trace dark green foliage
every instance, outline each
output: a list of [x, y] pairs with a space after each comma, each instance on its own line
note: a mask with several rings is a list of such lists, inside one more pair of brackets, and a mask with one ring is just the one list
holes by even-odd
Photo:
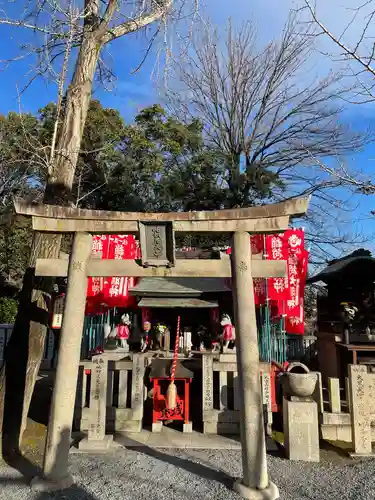
[[[240, 157], [232, 158], [205, 144], [202, 124], [197, 118], [186, 124], [169, 115], [160, 105], [153, 105], [140, 111], [132, 124], [125, 124], [117, 110], [102, 107], [99, 101], [93, 100], [89, 109], [73, 189], [77, 207], [129, 211], [181, 211], [218, 209], [255, 204], [272, 195], [272, 187], [279, 183], [277, 176], [258, 165], [240, 165]], [[12, 196], [17, 195], [33, 200], [41, 199], [45, 181], [56, 115], [56, 104], [49, 104], [40, 110], [38, 116], [10, 114], [0, 118], [0, 161], [4, 190], [2, 215], [11, 212]], [[32, 236], [30, 221], [18, 219], [11, 224], [2, 225], [0, 229], [0, 276], [5, 283], [19, 286], [27, 265]], [[178, 243], [182, 245], [211, 247], [213, 241], [217, 244], [225, 244], [226, 240], [220, 235], [213, 235], [209, 240], [196, 235], [180, 239]], [[68, 238], [64, 250], [69, 250]]]
[[18, 307], [18, 303], [15, 299], [7, 297], [0, 297], [0, 324], [13, 324], [15, 320], [17, 313]]

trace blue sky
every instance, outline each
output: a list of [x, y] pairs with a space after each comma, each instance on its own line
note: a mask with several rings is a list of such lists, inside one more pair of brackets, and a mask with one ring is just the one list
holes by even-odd
[[[94, 96], [102, 101], [103, 105], [118, 108], [126, 120], [131, 120], [139, 108], [159, 100], [153, 79], [150, 75], [156, 71], [156, 50], [151, 54], [141, 69], [137, 74], [131, 75], [131, 71], [137, 66], [142, 57], [146, 41], [140, 36], [132, 36], [114, 42], [110, 49], [110, 59], [118, 81], [110, 92], [96, 84]], [[276, 0], [205, 0], [203, 15], [208, 16], [218, 26], [224, 26], [229, 16], [235, 24], [251, 18], [257, 24], [260, 42], [266, 42], [280, 33], [289, 9], [298, 5], [299, 0], [285, 0], [281, 2]], [[0, 113], [6, 113], [11, 110], [18, 110], [17, 87], [22, 89], [28, 74], [32, 73], [31, 61], [26, 59], [13, 64], [1, 73]], [[20, 97], [23, 111], [35, 111], [56, 98], [56, 86], [39, 79]], [[19, 54], [19, 43], [26, 43], [32, 41], [32, 33], [26, 33], [18, 29], [2, 26], [0, 30], [0, 59], [9, 59]], [[363, 228], [368, 237], [372, 237], [374, 221], [369, 215], [370, 210], [375, 209], [375, 199], [356, 196], [350, 200], [358, 208], [346, 216], [352, 221], [353, 228]], [[318, 0], [318, 8], [323, 20], [331, 27], [337, 27], [339, 21], [341, 26], [345, 26], [348, 14], [345, 5], [352, 5], [354, 0], [333, 0], [329, 2]], [[375, 126], [373, 115], [373, 104], [361, 106], [355, 105], [349, 106], [344, 118], [353, 128], [369, 126]], [[347, 157], [347, 163], [375, 178], [375, 146], [370, 145], [361, 153]], [[331, 59], [316, 52], [311, 62], [311, 67], [322, 74], [332, 68], [337, 69]], [[335, 48], [323, 39], [320, 46], [322, 52], [331, 52]], [[354, 25], [347, 34], [349, 42], [355, 39], [359, 28]], [[18, 7], [13, 2], [11, 16], [16, 16]], [[375, 251], [375, 245], [372, 241], [367, 247]], [[23, 0], [18, 0], [17, 4], [23, 4]]]

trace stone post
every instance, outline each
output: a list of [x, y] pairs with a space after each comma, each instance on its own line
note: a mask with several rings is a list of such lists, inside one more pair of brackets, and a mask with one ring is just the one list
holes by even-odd
[[266, 499], [273, 500], [279, 498], [278, 488], [268, 478], [263, 414], [262, 397], [259, 368], [259, 356], [255, 307], [251, 263], [251, 250], [249, 233], [238, 232], [233, 235], [232, 254], [231, 260], [232, 264], [233, 292], [236, 334], [236, 347], [240, 396], [240, 425], [242, 450], [243, 480], [236, 482], [234, 488], [243, 498], [258, 500]]
[[59, 490], [73, 485], [73, 480], [68, 471], [68, 459], [71, 440], [71, 431], [75, 401], [80, 358], [81, 344], [86, 300], [87, 288], [86, 263], [90, 257], [92, 249], [92, 236], [86, 233], [76, 233], [69, 264], [67, 292], [60, 338], [59, 353], [48, 427], [43, 470], [43, 478], [35, 478], [32, 483], [34, 489], [46, 491]]
[[319, 441], [319, 430], [318, 407], [317, 403], [312, 400], [291, 397], [290, 401], [285, 398], [283, 400], [283, 418], [284, 440], [284, 445], [287, 457], [291, 460], [296, 461], [319, 462], [320, 458]]
[[370, 412], [372, 408], [372, 403], [371, 399], [372, 393], [372, 378], [365, 365], [348, 365], [351, 408], [351, 415], [352, 437], [354, 452], [350, 456], [359, 457], [373, 456], [372, 450], [371, 427], [371, 416]]

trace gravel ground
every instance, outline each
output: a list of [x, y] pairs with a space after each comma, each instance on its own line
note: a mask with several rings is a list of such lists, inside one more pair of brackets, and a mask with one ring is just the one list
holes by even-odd
[[[95, 456], [76, 454], [71, 455], [71, 471], [77, 481], [77, 486], [56, 494], [36, 493], [32, 492], [19, 473], [7, 467], [0, 468], [0, 500], [144, 500], [239, 500], [239, 496], [227, 487], [231, 482], [231, 477], [239, 477], [241, 473], [241, 457], [239, 451], [174, 450], [162, 451], [145, 448], [141, 450], [118, 450], [109, 455]], [[295, 463], [269, 455], [268, 460], [270, 476], [280, 489], [282, 500], [362, 500], [375, 499], [375, 460], [359, 463], [329, 463], [313, 464]]]

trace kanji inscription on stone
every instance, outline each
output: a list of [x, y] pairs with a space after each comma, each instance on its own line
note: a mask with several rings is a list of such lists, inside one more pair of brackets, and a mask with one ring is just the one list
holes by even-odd
[[370, 382], [367, 371], [367, 367], [363, 365], [349, 365], [349, 381], [352, 405], [351, 418], [354, 450], [356, 454], [372, 454], [371, 437], [371, 421], [370, 414], [371, 406], [369, 403], [370, 390], [369, 383]]
[[139, 222], [140, 242], [141, 248], [142, 264], [146, 266], [173, 266], [175, 262], [175, 246], [173, 226], [172, 222]]
[[202, 369], [203, 391], [203, 411], [208, 411], [213, 409], [213, 359], [211, 355], [202, 355]]
[[131, 401], [131, 405], [133, 417], [134, 420], [141, 420], [143, 412], [144, 379], [145, 367], [144, 363], [144, 359], [140, 354], [135, 354], [133, 358], [132, 375]]
[[91, 383], [90, 400], [89, 421], [88, 438], [95, 440], [103, 440], [105, 437], [106, 409], [107, 389], [108, 366], [108, 362], [100, 356], [94, 356], [92, 362], [93, 367], [91, 371]]

